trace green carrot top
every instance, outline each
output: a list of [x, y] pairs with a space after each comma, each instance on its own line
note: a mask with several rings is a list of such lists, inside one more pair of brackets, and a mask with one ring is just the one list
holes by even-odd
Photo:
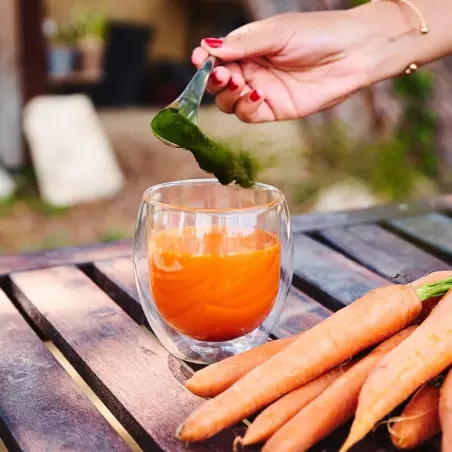
[[448, 291], [452, 289], [452, 278], [447, 278], [440, 281], [434, 283], [426, 284], [415, 289], [415, 290], [421, 301], [424, 301], [432, 298], [444, 296]]

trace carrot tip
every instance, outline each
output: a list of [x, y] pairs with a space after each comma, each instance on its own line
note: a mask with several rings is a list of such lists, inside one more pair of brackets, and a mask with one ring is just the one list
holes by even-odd
[[181, 440], [183, 439], [182, 435], [184, 428], [184, 424], [183, 424], [179, 425], [179, 426], [176, 431], [176, 437]]
[[346, 452], [356, 443], [348, 440], [342, 445], [342, 446], [339, 451], [340, 452]]
[[192, 393], [192, 394], [197, 395], [202, 397], [196, 387], [196, 385], [191, 384], [193, 383], [190, 379], [185, 382], [185, 388]]
[[239, 437], [236, 437], [233, 443], [233, 452], [240, 452], [242, 449], [242, 443], [243, 439], [241, 436], [237, 436]]

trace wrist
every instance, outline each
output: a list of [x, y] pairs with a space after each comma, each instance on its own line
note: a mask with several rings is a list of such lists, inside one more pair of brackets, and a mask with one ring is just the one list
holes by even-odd
[[405, 9], [403, 5], [395, 1], [382, 1], [375, 3], [367, 3], [363, 5], [349, 10], [350, 15], [355, 22], [361, 24], [364, 35], [360, 41], [361, 51], [366, 67], [366, 78], [365, 85], [370, 85], [377, 82], [403, 73], [411, 63], [416, 62], [415, 43], [416, 38], [422, 38], [419, 31], [419, 24], [415, 16]]

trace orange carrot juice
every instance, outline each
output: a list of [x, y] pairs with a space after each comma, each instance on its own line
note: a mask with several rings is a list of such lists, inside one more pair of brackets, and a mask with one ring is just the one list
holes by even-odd
[[249, 230], [231, 229], [216, 227], [204, 231], [197, 228], [187, 227], [182, 229], [169, 229], [158, 232], [150, 236], [148, 242], [151, 288], [158, 311], [167, 323], [179, 332], [199, 340], [210, 341], [224, 341], [233, 339], [248, 333], [260, 325], [269, 314], [275, 302], [279, 286], [280, 270], [280, 242], [276, 236], [263, 230]]

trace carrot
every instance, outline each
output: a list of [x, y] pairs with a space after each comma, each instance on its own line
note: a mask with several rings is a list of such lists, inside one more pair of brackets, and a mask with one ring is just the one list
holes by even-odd
[[440, 393], [440, 389], [431, 384], [427, 384], [417, 392], [406, 406], [399, 417], [391, 419], [388, 428], [392, 443], [397, 447], [401, 449], [408, 449], [413, 448], [422, 444], [441, 431], [438, 409]]
[[246, 446], [264, 441], [271, 437], [275, 432], [294, 416], [304, 407], [321, 393], [349, 368], [351, 364], [349, 363], [337, 367], [303, 386], [292, 391], [276, 401], [259, 414], [247, 430], [243, 438], [237, 437], [234, 445]]
[[414, 331], [415, 327], [410, 327], [401, 331], [378, 346], [354, 365], [335, 381], [321, 394], [310, 403], [269, 439], [265, 445], [262, 452], [301, 452], [309, 449], [327, 435], [353, 417], [361, 388], [368, 376], [385, 354], [393, 349], [405, 339]]
[[[189, 391], [196, 395], [206, 398], [210, 398], [216, 396], [225, 390], [256, 366], [264, 362], [287, 346], [289, 343], [293, 342], [298, 335], [288, 338], [280, 339], [268, 342], [260, 346], [210, 365], [194, 373], [192, 377], [186, 381], [186, 386]], [[452, 272], [440, 271], [425, 276], [412, 283], [412, 287], [417, 287], [443, 279], [452, 275]], [[439, 298], [434, 298], [423, 304], [423, 313], [425, 310], [427, 315]]]
[[450, 370], [447, 375], [444, 381], [440, 391], [439, 414], [443, 433], [442, 438], [442, 452], [452, 452], [452, 370]]
[[380, 420], [406, 399], [415, 391], [425, 383], [439, 374], [452, 364], [452, 290], [439, 303], [427, 318], [417, 329], [413, 334], [386, 356], [382, 360], [369, 377], [363, 387], [360, 395], [356, 415], [349, 436], [339, 452], [345, 452], [367, 434], [374, 426]]
[[444, 280], [452, 277], [452, 271], [442, 270], [444, 271], [439, 271], [430, 273], [410, 283], [414, 288], [418, 288], [425, 285], [431, 284], [435, 284]]
[[192, 377], [186, 381], [186, 386], [189, 391], [196, 395], [206, 398], [214, 397], [228, 388], [239, 379], [255, 367], [264, 362], [294, 341], [297, 336], [281, 339], [268, 342], [260, 346], [210, 365], [194, 373]]
[[233, 425], [292, 390], [305, 384], [352, 357], [357, 353], [391, 336], [413, 322], [421, 311], [422, 301], [443, 294], [446, 288], [452, 287], [452, 278], [442, 281], [442, 285], [435, 284], [415, 288], [410, 285], [392, 285], [373, 290], [366, 295], [305, 332], [280, 352], [248, 373], [220, 395], [202, 404], [178, 429], [177, 436], [182, 440], [188, 442], [200, 441], [209, 438], [225, 428]]

